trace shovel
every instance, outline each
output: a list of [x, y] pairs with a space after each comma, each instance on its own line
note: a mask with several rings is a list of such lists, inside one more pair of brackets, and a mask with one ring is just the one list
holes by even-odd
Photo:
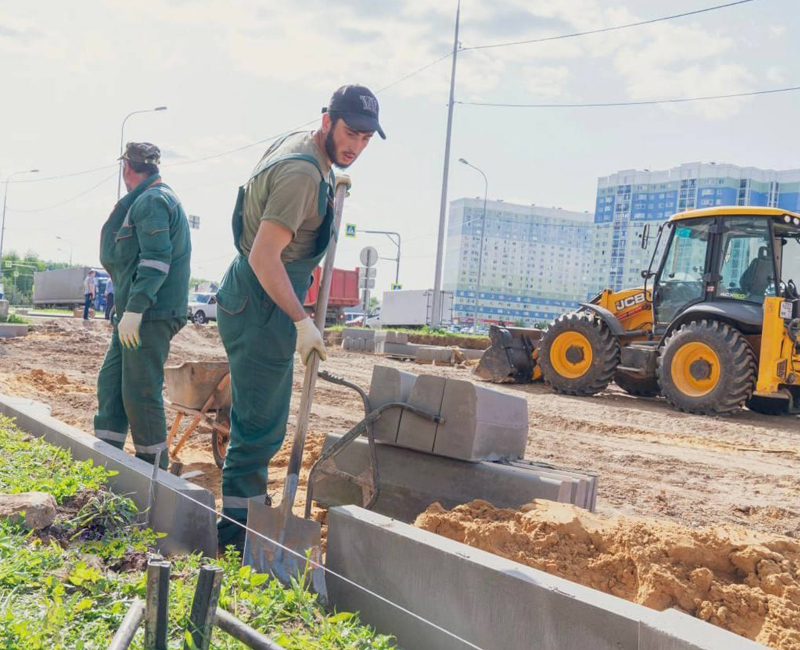
[[[286, 585], [295, 577], [300, 583], [308, 568], [312, 588], [324, 600], [328, 599], [322, 566], [321, 523], [294, 515], [293, 508], [297, 490], [319, 361], [318, 355], [313, 351], [307, 363], [291, 453], [281, 501], [277, 508], [250, 499], [248, 506], [247, 530], [243, 556], [243, 563], [262, 573], [269, 573]], [[351, 183], [350, 178], [343, 174], [336, 178], [334, 220], [334, 237], [326, 253], [315, 311], [315, 325], [323, 332], [344, 201]]]

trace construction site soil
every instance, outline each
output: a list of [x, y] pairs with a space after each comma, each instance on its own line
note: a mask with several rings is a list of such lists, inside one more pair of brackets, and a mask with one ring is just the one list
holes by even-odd
[[496, 508], [484, 501], [474, 501], [447, 512], [437, 503], [416, 519], [418, 527], [659, 611], [672, 607], [779, 650], [800, 650], [800, 542], [790, 538], [751, 531], [740, 526], [728, 525], [691, 529], [677, 523], [630, 517], [601, 517], [567, 504], [537, 500], [518, 511]]
[[[728, 418], [701, 417], [675, 412], [661, 399], [633, 398], [614, 386], [592, 398], [559, 396], [541, 384], [495, 386], [498, 390], [525, 398], [528, 404], [530, 432], [525, 457], [599, 473], [598, 513], [573, 526], [586, 531], [594, 546], [616, 559], [605, 568], [602, 554], [579, 556], [592, 563], [592, 586], [658, 606], [672, 599], [675, 605], [709, 620], [728, 618], [745, 634], [780, 649], [800, 648], [797, 628], [780, 627], [781, 616], [770, 616], [778, 580], [783, 586], [782, 602], [800, 605], [797, 583], [800, 528], [800, 416], [768, 417], [744, 410]], [[95, 382], [110, 336], [110, 327], [104, 321], [37, 320], [27, 338], [0, 340], [0, 391], [50, 403], [53, 416], [90, 433], [96, 405]], [[344, 433], [364, 416], [360, 399], [352, 390], [318, 381], [312, 414], [304, 475], [318, 454], [326, 433]], [[472, 380], [469, 367], [423, 366], [330, 347], [326, 369], [368, 388], [374, 365], [389, 365], [409, 371]], [[168, 362], [226, 360], [216, 327], [189, 324], [174, 338]], [[220, 471], [213, 462], [209, 430], [197, 430], [179, 453], [184, 473], [197, 469], [203, 474], [191, 480], [220, 496]], [[474, 530], [492, 529], [496, 518], [528, 522], [531, 548], [536, 548], [539, 525], [548, 525], [549, 510], [536, 507], [523, 514], [487, 510], [488, 505], [478, 505], [479, 516], [466, 518]], [[670, 548], [668, 540], [685, 540], [674, 547], [695, 549], [689, 573], [670, 573], [652, 559], [659, 548]], [[752, 555], [738, 553], [730, 535], [761, 534], [747, 547], [766, 549], [748, 572], [730, 559]], [[744, 595], [743, 588], [761, 589], [768, 605], [762, 614], [739, 613], [730, 593]], [[270, 465], [270, 493], [280, 493], [289, 452], [287, 443]], [[303, 373], [297, 362], [289, 429], [294, 425]], [[677, 581], [691, 586], [690, 597], [658, 585]], [[301, 484], [295, 511], [302, 512], [306, 490]], [[627, 565], [615, 550], [630, 548]], [[793, 574], [782, 570], [782, 561], [794, 562]], [[505, 555], [502, 545], [491, 544], [489, 550]], [[314, 509], [314, 516], [324, 521], [325, 511]], [[785, 575], [794, 575], [794, 584], [783, 582]], [[649, 540], [638, 553], [638, 539]], [[693, 603], [707, 594], [702, 607]], [[684, 561], [667, 554], [678, 566]], [[570, 555], [561, 564], [567, 572]], [[783, 536], [777, 541], [764, 535]], [[528, 563], [522, 555], [513, 558]]]

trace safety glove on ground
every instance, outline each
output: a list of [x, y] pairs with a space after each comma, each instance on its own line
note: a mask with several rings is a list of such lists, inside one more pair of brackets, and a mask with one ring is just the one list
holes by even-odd
[[125, 311], [122, 318], [119, 323], [118, 328], [118, 335], [122, 346], [129, 349], [135, 349], [141, 347], [141, 341], [139, 332], [143, 315], [142, 313], [131, 312]]
[[300, 354], [302, 362], [307, 365], [309, 359], [312, 351], [316, 350], [321, 361], [325, 361], [327, 357], [327, 353], [322, 336], [320, 332], [310, 317], [294, 323], [297, 330], [297, 335], [296, 350]]

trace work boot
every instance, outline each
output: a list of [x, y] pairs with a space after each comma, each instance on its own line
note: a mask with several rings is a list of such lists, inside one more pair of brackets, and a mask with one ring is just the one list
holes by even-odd
[[[246, 535], [245, 522], [234, 522], [228, 519], [218, 518], [217, 522], [219, 542], [218, 545], [218, 557], [223, 556], [229, 546], [233, 546], [241, 558], [243, 555]], [[270, 495], [266, 495], [265, 502], [267, 507], [272, 507], [272, 499]]]

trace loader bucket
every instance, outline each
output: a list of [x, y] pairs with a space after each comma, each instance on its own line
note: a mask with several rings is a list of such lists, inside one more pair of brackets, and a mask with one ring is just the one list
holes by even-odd
[[534, 354], [537, 342], [541, 338], [543, 331], [530, 328], [500, 327], [492, 325], [490, 329], [491, 346], [484, 353], [475, 369], [474, 374], [480, 379], [497, 383], [527, 383], [533, 381], [538, 375]]

